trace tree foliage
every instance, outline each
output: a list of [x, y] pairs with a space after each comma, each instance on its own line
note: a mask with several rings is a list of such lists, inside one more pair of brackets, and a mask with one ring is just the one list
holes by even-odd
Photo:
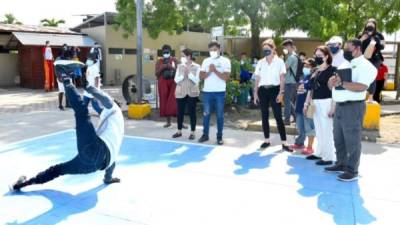
[[9, 13], [10, 14], [6, 14], [4, 15], [4, 19], [1, 23], [7, 24], [11, 24], [22, 25], [22, 23], [18, 21], [14, 15]]
[[400, 0], [332, 0], [328, 1], [312, 0], [285, 0], [283, 1], [276, 1], [271, 6], [271, 19], [268, 23], [268, 27], [276, 31], [277, 33], [282, 34], [291, 29], [299, 29], [308, 32], [309, 36], [319, 38], [325, 40], [334, 35], [339, 35], [346, 39], [357, 36], [362, 31], [365, 21], [370, 18], [375, 18], [378, 22], [379, 29], [389, 33], [392, 33], [400, 28]]
[[[377, 18], [380, 30], [390, 33], [400, 29], [400, 0], [274, 0], [154, 0], [147, 1], [144, 8], [143, 23], [152, 38], [157, 38], [160, 32], [165, 31], [171, 34], [179, 33], [189, 27], [199, 27], [206, 31], [210, 31], [211, 27], [224, 25], [226, 35], [238, 35], [241, 28], [248, 26], [251, 34], [252, 44], [252, 58], [260, 55], [259, 35], [263, 29], [268, 28], [275, 31], [275, 39], [291, 29], [298, 29], [308, 32], [309, 36], [325, 40], [334, 35], [342, 35], [345, 39], [356, 36], [360, 33], [367, 18]], [[136, 27], [136, 0], [117, 0], [117, 7], [118, 15], [116, 19], [116, 26], [125, 30], [125, 36], [132, 35]]]
[[43, 26], [53, 27], [57, 27], [61, 24], [65, 24], [65, 20], [58, 20], [53, 18], [51, 19], [43, 19], [40, 21]]

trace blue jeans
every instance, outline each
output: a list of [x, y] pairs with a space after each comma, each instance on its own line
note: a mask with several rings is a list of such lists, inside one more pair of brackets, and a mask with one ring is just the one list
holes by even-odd
[[313, 119], [308, 118], [304, 116], [304, 115], [300, 113], [296, 113], [296, 126], [299, 134], [298, 135], [295, 140], [295, 144], [300, 145], [304, 145], [305, 140], [307, 136], [315, 136], [315, 129], [313, 121]]
[[297, 84], [285, 84], [284, 101], [285, 104], [284, 109], [284, 117], [285, 121], [290, 121], [290, 117], [291, 115], [295, 116], [295, 103], [297, 90], [296, 89]]
[[[95, 129], [90, 119], [87, 107], [84, 103], [76, 87], [69, 83], [64, 83], [65, 88], [65, 92], [74, 111], [75, 111], [76, 127], [76, 132], [78, 153], [72, 160], [52, 166], [46, 170], [40, 173], [36, 176], [25, 182], [16, 186], [16, 188], [20, 188], [34, 184], [42, 184], [50, 181], [60, 176], [70, 174], [83, 174], [92, 173], [97, 171], [106, 169], [110, 161], [110, 153], [108, 148], [102, 139], [98, 137]], [[88, 92], [94, 95], [94, 97], [99, 96], [99, 100], [108, 108], [113, 102], [109, 99], [98, 90], [91, 87], [91, 92], [88, 88]], [[115, 166], [115, 162], [105, 171], [105, 178], [106, 180], [111, 178]]]
[[91, 101], [93, 109], [100, 115], [102, 110], [102, 109], [99, 104], [97, 100], [93, 98], [90, 98], [86, 96], [83, 96], [83, 101], [85, 106], [88, 107], [88, 106]]
[[204, 126], [203, 135], [209, 136], [209, 126], [211, 114], [212, 109], [214, 108], [216, 112], [217, 120], [217, 139], [222, 139], [223, 134], [224, 118], [225, 93], [226, 92], [203, 92], [203, 109], [204, 113], [203, 122], [203, 128]]

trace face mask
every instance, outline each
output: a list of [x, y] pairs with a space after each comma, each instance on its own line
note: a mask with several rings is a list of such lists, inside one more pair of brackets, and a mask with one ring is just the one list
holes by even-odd
[[368, 32], [374, 32], [375, 28], [372, 26], [368, 26], [368, 28], [367, 26], [365, 30]]
[[181, 57], [181, 62], [182, 64], [186, 64], [187, 62], [187, 58], [185, 57]]
[[310, 75], [311, 71], [311, 69], [309, 68], [304, 67], [303, 70], [303, 74], [306, 76]]
[[63, 47], [64, 50], [68, 50], [68, 47], [66, 46]]
[[284, 56], [285, 55], [286, 55], [290, 52], [286, 49], [283, 49]]
[[317, 57], [316, 55], [315, 59], [315, 63], [318, 65], [322, 65], [324, 63], [323, 58], [324, 57]]
[[87, 67], [88, 66], [92, 66], [94, 64], [93, 60], [88, 59], [86, 62]]
[[269, 56], [273, 53], [272, 52], [270, 49], [266, 49], [262, 52], [264, 52], [264, 56], [268, 57]]
[[345, 50], [343, 55], [346, 60], [350, 62], [354, 57], [353, 58], [352, 51], [347, 50], [346, 52]]
[[332, 54], [336, 54], [340, 49], [340, 48], [336, 46], [332, 46], [331, 45], [330, 50], [332, 53]]
[[170, 53], [163, 53], [163, 57], [165, 58], [169, 58], [170, 57]]
[[219, 56], [218, 51], [210, 51], [209, 53], [211, 58], [215, 58], [214, 59], [218, 57]]

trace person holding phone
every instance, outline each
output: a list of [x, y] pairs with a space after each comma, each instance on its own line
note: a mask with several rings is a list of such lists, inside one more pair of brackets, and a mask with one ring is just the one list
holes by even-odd
[[270, 138], [269, 109], [271, 105], [282, 143], [282, 149], [286, 151], [292, 152], [287, 142], [286, 132], [282, 116], [282, 107], [281, 105], [285, 90], [285, 82], [286, 66], [283, 60], [276, 55], [276, 45], [272, 39], [267, 39], [262, 45], [264, 57], [258, 61], [254, 74], [256, 80], [254, 94], [254, 104], [260, 105], [262, 119], [262, 123], [265, 140], [260, 147], [260, 151], [267, 148], [271, 145]]

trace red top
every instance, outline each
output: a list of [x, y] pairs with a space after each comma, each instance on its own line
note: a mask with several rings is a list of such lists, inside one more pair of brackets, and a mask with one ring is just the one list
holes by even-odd
[[385, 64], [381, 64], [381, 65], [378, 70], [378, 74], [377, 75], [376, 80], [384, 80], [385, 78], [384, 76], [387, 72], [388, 74], [388, 68]]

